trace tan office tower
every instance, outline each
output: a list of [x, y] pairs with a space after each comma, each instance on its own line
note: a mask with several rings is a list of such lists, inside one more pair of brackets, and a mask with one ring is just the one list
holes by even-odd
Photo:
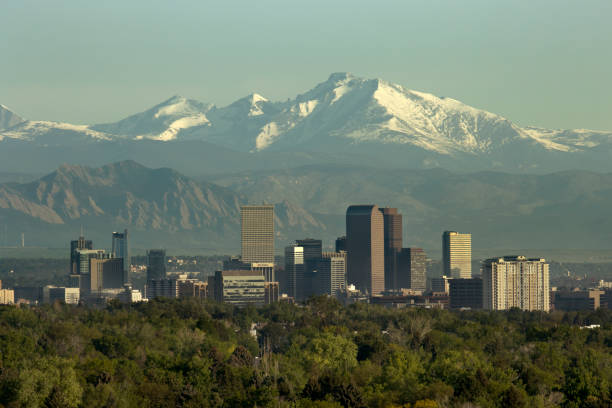
[[402, 215], [398, 213], [396, 208], [385, 207], [379, 209], [383, 215], [384, 229], [384, 253], [385, 275], [385, 290], [396, 290], [400, 289], [398, 280], [399, 266], [399, 255], [402, 249], [403, 244], [402, 227]]
[[525, 310], [534, 311], [534, 310], [549, 311], [550, 307], [549, 292], [549, 265], [545, 260], [540, 258], [528, 259], [523, 256], [513, 256], [511, 257], [494, 258], [486, 260], [483, 265], [483, 308], [490, 310], [505, 310], [515, 307]]
[[274, 263], [274, 205], [246, 205], [241, 207], [241, 248], [242, 262], [249, 263]]
[[443, 275], [455, 278], [469, 279], [472, 277], [471, 268], [471, 234], [467, 233], [460, 233], [453, 231], [444, 231], [442, 238], [442, 251]]
[[346, 215], [347, 270], [347, 284], [354, 284], [357, 289], [364, 293], [372, 295], [378, 295], [385, 290], [384, 271], [384, 226], [383, 215], [376, 205], [356, 205], [348, 207]]

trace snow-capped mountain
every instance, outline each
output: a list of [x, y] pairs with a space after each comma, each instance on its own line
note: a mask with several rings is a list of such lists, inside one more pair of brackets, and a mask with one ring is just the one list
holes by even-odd
[[149, 140], [177, 143], [198, 141], [210, 143], [239, 152], [321, 152], [333, 154], [353, 154], [383, 163], [394, 158], [398, 163], [409, 162], [413, 166], [433, 166], [512, 169], [559, 169], [559, 164], [592, 169], [608, 169], [612, 150], [612, 133], [586, 130], [551, 130], [532, 127], [522, 128], [501, 116], [463, 104], [459, 101], [405, 88], [380, 79], [363, 79], [348, 73], [334, 73], [326, 80], [305, 93], [285, 102], [273, 102], [255, 92], [223, 108], [176, 96], [152, 108], [115, 123], [79, 126], [53, 122], [25, 121], [11, 113], [10, 118], [0, 107], [0, 140], [16, 139], [46, 144], [61, 145], [63, 139], [73, 144], [81, 140], [89, 142], [109, 141], [134, 142]]
[[24, 119], [19, 116], [13, 112], [7, 107], [1, 104], [0, 105], [0, 131], [8, 129], [20, 123], [24, 122]]
[[173, 97], [148, 110], [128, 117], [116, 123], [92, 125], [90, 129], [118, 136], [126, 136], [138, 139], [144, 138], [165, 141], [174, 140], [181, 131], [196, 126], [206, 125], [210, 123], [206, 115], [213, 106], [179, 96]]

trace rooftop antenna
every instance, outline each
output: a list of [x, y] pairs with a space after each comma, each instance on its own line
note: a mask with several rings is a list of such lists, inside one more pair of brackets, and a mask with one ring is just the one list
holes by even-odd
[[80, 237], [84, 237], [84, 233], [83, 226], [81, 223], [80, 230]]
[[23, 249], [25, 246], [25, 233], [22, 232], [21, 237], [21, 245]]

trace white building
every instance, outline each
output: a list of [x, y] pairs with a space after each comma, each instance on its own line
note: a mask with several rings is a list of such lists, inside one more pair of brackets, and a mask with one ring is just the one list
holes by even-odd
[[505, 310], [515, 307], [525, 310], [534, 311], [534, 310], [549, 311], [550, 307], [549, 265], [543, 258], [528, 259], [523, 256], [506, 257], [489, 259], [484, 262], [483, 273], [483, 308], [491, 310]]

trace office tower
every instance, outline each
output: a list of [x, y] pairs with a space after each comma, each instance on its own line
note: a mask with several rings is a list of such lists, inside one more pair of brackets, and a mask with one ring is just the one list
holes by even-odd
[[347, 284], [354, 284], [356, 288], [364, 294], [375, 295], [381, 294], [385, 289], [384, 276], [384, 226], [383, 216], [376, 205], [354, 205], [347, 208], [346, 219], [347, 259]]
[[322, 240], [308, 238], [306, 239], [296, 240], [296, 245], [301, 246], [304, 252], [304, 278], [300, 285], [302, 288], [303, 298], [306, 299], [313, 295], [317, 294], [318, 287], [317, 282], [318, 278], [316, 274], [317, 262], [321, 259], [322, 253]]
[[442, 238], [442, 250], [443, 274], [452, 278], [459, 278], [468, 279], [472, 277], [471, 270], [471, 234], [467, 233], [460, 233], [453, 231], [444, 231]]
[[528, 259], [523, 256], [510, 256], [499, 258], [492, 258], [485, 261], [483, 265], [483, 308], [490, 310], [505, 310], [514, 307], [531, 311], [536, 310], [549, 311], [550, 305], [549, 282], [549, 266], [544, 259], [537, 258], [533, 259]]
[[426, 280], [427, 258], [424, 250], [420, 248], [402, 248], [398, 256], [398, 269], [395, 290], [406, 289], [411, 289], [421, 291], [425, 291], [427, 282]]
[[243, 306], [252, 305], [257, 306], [265, 304], [266, 298], [265, 290], [266, 284], [264, 276], [258, 272], [250, 271], [238, 270], [236, 271], [216, 271], [214, 279], [214, 295], [216, 301], [227, 303], [237, 306]]
[[288, 283], [288, 294], [297, 301], [304, 299], [304, 277], [305, 273], [304, 254], [304, 248], [297, 245], [293, 245], [285, 248], [285, 273]]
[[470, 279], [451, 279], [449, 282], [449, 297], [450, 299], [449, 304], [451, 309], [467, 308], [474, 309], [482, 309], [483, 301], [483, 281], [479, 278], [472, 278]]
[[343, 237], [338, 237], [335, 242], [335, 251], [337, 252], [344, 251], [348, 250], [346, 248], [346, 236], [341, 236]]
[[337, 296], [346, 289], [346, 251], [341, 251], [339, 252], [323, 252], [321, 258], [317, 263], [317, 289], [316, 294], [325, 294], [333, 296]]
[[76, 269], [75, 273], [70, 275], [70, 286], [74, 288], [79, 288], [83, 297], [91, 292], [91, 259], [103, 259], [108, 257], [104, 250], [82, 249], [76, 249]]
[[397, 280], [397, 276], [399, 267], [398, 262], [398, 257], [403, 245], [402, 228], [402, 215], [398, 213], [396, 208], [385, 207], [379, 209], [383, 215], [384, 231], [384, 264], [385, 270], [384, 277], [386, 290], [395, 290], [400, 289]]
[[166, 254], [164, 249], [152, 249], [147, 251], [147, 280], [166, 278]]
[[130, 260], [129, 256], [128, 235], [128, 231], [126, 228], [123, 233], [115, 232], [112, 233], [112, 257], [117, 258], [123, 258], [123, 268], [124, 274], [123, 278], [125, 284], [130, 282]]
[[241, 207], [241, 232], [242, 262], [249, 263], [274, 263], [274, 205], [246, 205]]
[[90, 258], [90, 292], [100, 292], [104, 289], [118, 289], [123, 288], [124, 283], [123, 280], [123, 260], [120, 258]]
[[80, 236], [78, 240], [72, 240], [70, 243], [70, 259], [71, 265], [70, 274], [76, 274], [78, 266], [77, 265], [77, 250], [85, 249], [89, 249], [89, 250], [93, 249], [93, 245], [91, 240], [85, 240], [84, 236]]

